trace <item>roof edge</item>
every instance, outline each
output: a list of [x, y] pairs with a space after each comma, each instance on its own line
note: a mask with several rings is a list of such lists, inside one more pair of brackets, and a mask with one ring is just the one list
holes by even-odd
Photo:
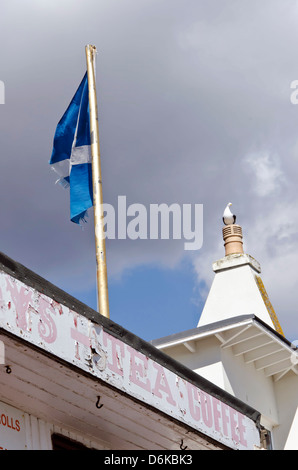
[[163, 337], [150, 341], [150, 343], [156, 347], [180, 340], [188, 340], [195, 336], [206, 332], [212, 334], [213, 331], [230, 326], [233, 326], [239, 323], [244, 323], [250, 320], [258, 323], [268, 330], [280, 340], [284, 342], [288, 346], [292, 347], [292, 343], [288, 340], [281, 334], [269, 325], [254, 314], [245, 314], [234, 317], [229, 318], [198, 327], [193, 328], [188, 330]]

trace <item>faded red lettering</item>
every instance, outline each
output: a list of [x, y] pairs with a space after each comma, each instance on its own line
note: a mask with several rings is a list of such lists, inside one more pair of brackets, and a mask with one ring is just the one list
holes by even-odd
[[159, 392], [162, 391], [166, 394], [166, 398], [167, 402], [174, 406], [176, 405], [176, 403], [173, 398], [171, 392], [163, 367], [156, 363], [153, 363], [153, 365], [157, 370], [157, 375], [154, 388], [152, 392], [156, 397], [162, 398], [162, 394]]
[[70, 337], [76, 341], [76, 348], [75, 357], [80, 360], [81, 358], [79, 354], [79, 343], [82, 344], [87, 347], [90, 347], [90, 338], [77, 330], [73, 328], [70, 329]]
[[202, 417], [204, 422], [207, 427], [212, 427], [213, 420], [212, 418], [212, 414], [211, 401], [209, 395], [205, 394], [202, 390], [200, 393], [201, 397], [201, 403]]
[[238, 413], [238, 427], [240, 438], [240, 439], [241, 444], [247, 447], [247, 442], [244, 436], [245, 431], [246, 431], [243, 421], [244, 417], [242, 414]]
[[237, 422], [236, 421], [234, 416], [237, 414], [235, 409], [230, 408], [230, 415], [231, 433], [232, 438], [237, 444], [239, 441], [239, 437], [236, 433]]
[[[148, 368], [148, 358], [142, 354], [136, 351], [132, 348], [129, 348], [131, 360], [131, 364], [130, 379], [133, 383], [139, 386], [148, 391], [150, 391], [150, 382], [148, 378], [145, 381], [146, 372]], [[137, 364], [136, 359], [140, 362]]]
[[22, 284], [18, 283], [13, 279], [7, 278], [6, 286], [7, 284], [7, 289], [10, 293], [13, 303], [15, 307], [16, 317], [16, 324], [20, 329], [27, 330], [28, 327], [27, 322], [27, 312], [29, 303], [32, 297], [32, 293], [24, 286]]
[[41, 296], [40, 295], [39, 302], [39, 307], [40, 321], [38, 325], [38, 331], [42, 339], [48, 343], [51, 343], [55, 341], [57, 337], [57, 329], [54, 320], [50, 314], [56, 314], [54, 308], [50, 305], [48, 301]]
[[220, 432], [221, 429], [220, 428], [219, 418], [221, 417], [221, 414], [218, 408], [219, 405], [220, 407], [220, 402], [214, 397], [212, 397], [213, 410], [214, 424], [215, 430]]
[[223, 430], [225, 436], [227, 436], [229, 435], [228, 430], [229, 417], [228, 412], [229, 414], [229, 406], [222, 402], [221, 405], [222, 418]]
[[194, 397], [196, 394], [198, 398], [197, 402], [199, 399], [199, 390], [197, 389], [189, 383], [187, 383], [188, 400], [189, 406], [189, 410], [191, 415], [194, 420], [199, 421], [200, 419], [200, 410], [198, 406], [196, 405], [195, 404]]

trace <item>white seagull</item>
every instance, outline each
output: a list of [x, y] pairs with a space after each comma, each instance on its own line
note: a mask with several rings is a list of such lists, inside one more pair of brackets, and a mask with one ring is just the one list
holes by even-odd
[[223, 215], [223, 221], [225, 225], [235, 224], [236, 220], [236, 216], [231, 212], [230, 207], [233, 204], [229, 202], [225, 209]]

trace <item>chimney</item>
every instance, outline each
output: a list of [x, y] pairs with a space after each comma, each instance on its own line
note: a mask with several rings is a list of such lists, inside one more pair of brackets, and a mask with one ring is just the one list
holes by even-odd
[[224, 226], [222, 230], [226, 256], [214, 262], [212, 266], [215, 276], [198, 323], [198, 327], [208, 325], [208, 324], [247, 314], [253, 314], [273, 328], [279, 333], [283, 335], [281, 327], [260, 276], [261, 268], [258, 262], [248, 254], [243, 252], [242, 227], [235, 224], [237, 218], [230, 210], [231, 202], [226, 206], [223, 216], [223, 220]]
[[227, 256], [231, 254], [242, 254], [244, 253], [243, 248], [243, 243], [242, 238], [243, 240], [242, 231], [242, 227], [238, 225], [234, 224], [229, 224], [231, 225], [226, 225], [222, 230], [225, 249], [225, 256]]

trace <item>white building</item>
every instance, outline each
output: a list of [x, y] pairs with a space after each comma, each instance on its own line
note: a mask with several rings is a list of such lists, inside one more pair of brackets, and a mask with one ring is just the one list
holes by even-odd
[[259, 263], [249, 255], [243, 252], [242, 230], [239, 225], [231, 224], [222, 228], [225, 247], [225, 256], [213, 264], [215, 276], [203, 310], [196, 328], [153, 341], [154, 345], [168, 355], [260, 412], [260, 423], [262, 427], [262, 446], [271, 449], [298, 449], [298, 364], [296, 347], [285, 338], [260, 276], [261, 270]]
[[[94, 311], [0, 252], [0, 449], [20, 449], [38, 450], [63, 449], [94, 449], [108, 452], [109, 459], [115, 456], [109, 452], [116, 450], [184, 451], [184, 463], [191, 463], [192, 456], [187, 453], [193, 450], [250, 449], [260, 448], [260, 413], [254, 408], [165, 354], [161, 351]], [[194, 344], [190, 339], [189, 346], [192, 351]]]

